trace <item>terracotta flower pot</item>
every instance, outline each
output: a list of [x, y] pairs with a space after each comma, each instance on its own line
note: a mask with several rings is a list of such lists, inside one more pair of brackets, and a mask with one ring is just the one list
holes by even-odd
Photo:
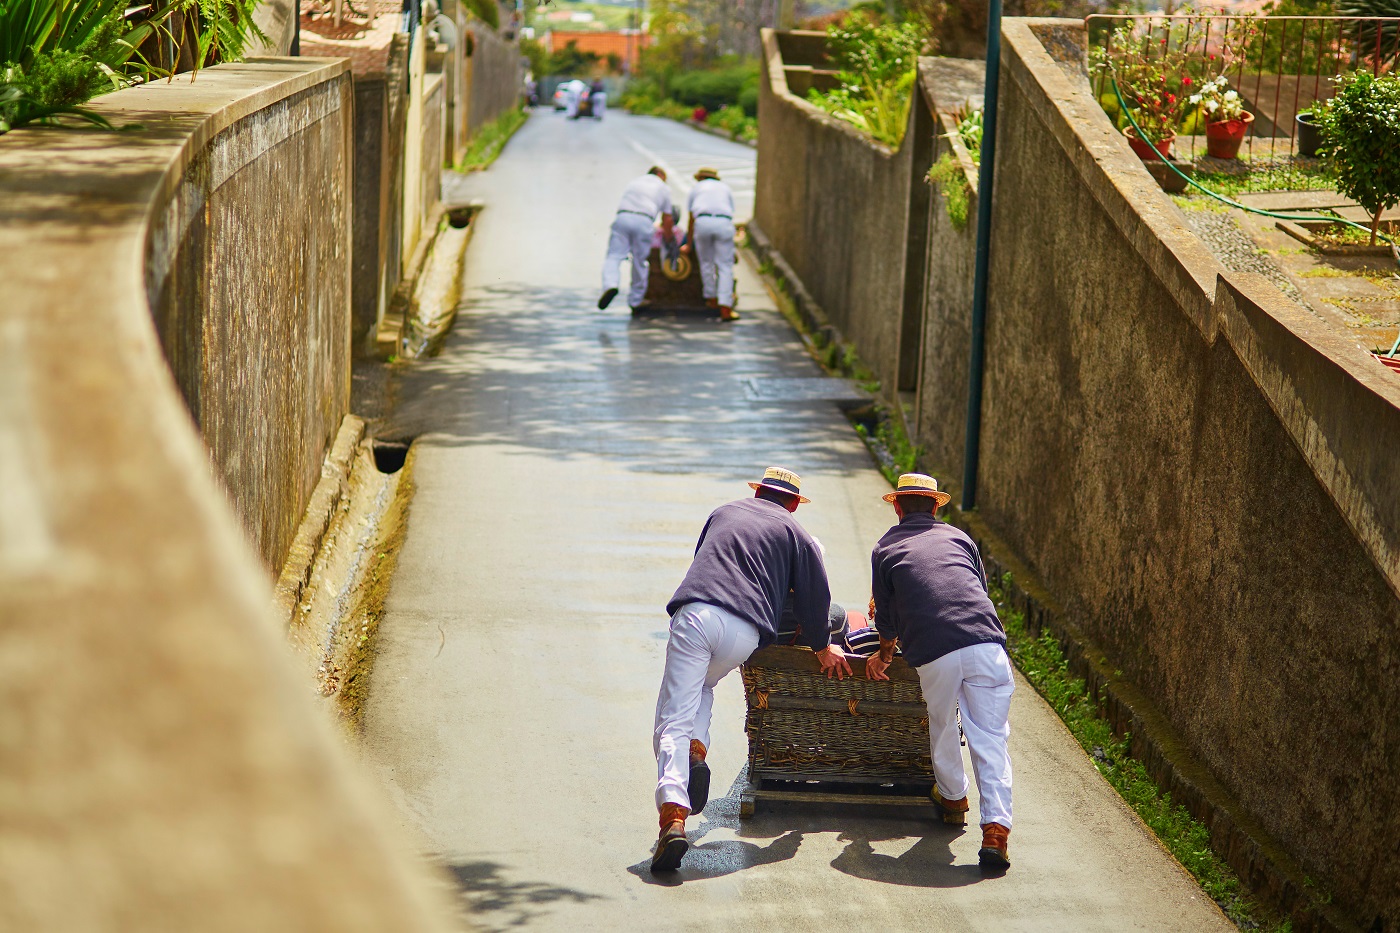
[[1254, 115], [1246, 111], [1241, 118], [1209, 122], [1206, 126], [1207, 147], [1208, 155], [1215, 158], [1228, 159], [1236, 158], [1240, 147], [1254, 119]]
[[1166, 160], [1170, 158], [1170, 148], [1175, 136], [1167, 137], [1151, 145], [1136, 136], [1131, 125], [1124, 127], [1122, 131], [1134, 153], [1138, 155], [1143, 161], [1151, 161], [1157, 159]]

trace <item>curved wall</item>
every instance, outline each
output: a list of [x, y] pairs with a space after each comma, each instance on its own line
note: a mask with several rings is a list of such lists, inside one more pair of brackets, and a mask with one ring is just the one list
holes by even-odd
[[[23, 930], [441, 930], [438, 900], [374, 792], [358, 776], [294, 667], [270, 608], [268, 576], [217, 483], [153, 324], [153, 312], [183, 374], [202, 374], [217, 361], [242, 391], [213, 396], [194, 378], [203, 423], [242, 423], [246, 450], [320, 432], [258, 435], [277, 415], [267, 400], [340, 385], [333, 366], [305, 385], [269, 371], [308, 363], [283, 343], [300, 308], [309, 345], [343, 341], [315, 310], [340, 304], [347, 256], [320, 224], [344, 197], [349, 86], [343, 63], [294, 60], [226, 66], [102, 97], [92, 105], [126, 131], [24, 129], [0, 137], [0, 567], [0, 928]], [[269, 281], [297, 289], [290, 305], [269, 293]]]

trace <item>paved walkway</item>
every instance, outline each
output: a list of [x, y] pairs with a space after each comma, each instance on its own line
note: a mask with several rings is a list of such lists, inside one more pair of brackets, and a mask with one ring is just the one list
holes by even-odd
[[868, 549], [894, 518], [878, 497], [888, 489], [847, 422], [830, 401], [781, 401], [821, 374], [775, 311], [751, 270], [741, 270], [743, 321], [733, 328], [699, 320], [631, 320], [625, 311], [593, 311], [606, 233], [620, 188], [660, 155], [680, 169], [712, 161], [752, 165], [752, 151], [663, 121], [611, 113], [603, 124], [575, 123], [538, 111], [491, 170], [467, 186], [487, 203], [468, 256], [463, 314], [441, 357], [421, 363], [407, 382], [394, 429], [420, 434], [409, 530], [385, 618], [366, 720], [368, 754], [408, 821], [455, 874], [478, 923], [492, 930], [834, 930], [1233, 930], [1114, 795], [1044, 703], [1022, 681], [1013, 706], [1016, 817], [1010, 873], [984, 880], [975, 864], [980, 835], [916, 820], [857, 818], [839, 811], [769, 811], [740, 824], [737, 796], [720, 796], [744, 769], [743, 697], [736, 675], [718, 689], [712, 756], [718, 798], [690, 825], [693, 848], [679, 877], [659, 883], [645, 868], [656, 829], [650, 732], [666, 637], [665, 603], [687, 567], [699, 527], [714, 505], [749, 494], [744, 482], [774, 462], [800, 471], [813, 502], [797, 515], [827, 546], [834, 596], [856, 607], [868, 600]]

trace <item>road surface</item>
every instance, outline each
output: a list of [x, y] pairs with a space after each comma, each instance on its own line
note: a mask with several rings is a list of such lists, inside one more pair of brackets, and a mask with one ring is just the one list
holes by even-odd
[[663, 607], [684, 573], [699, 529], [714, 505], [751, 494], [745, 484], [772, 463], [799, 471], [812, 502], [796, 514], [826, 545], [834, 598], [859, 608], [868, 599], [868, 550], [894, 518], [880, 497], [888, 488], [849, 424], [830, 400], [782, 400], [831, 388], [796, 338], [748, 269], [739, 270], [744, 319], [733, 327], [698, 319], [631, 319], [625, 308], [594, 310], [607, 232], [621, 187], [656, 161], [675, 167], [674, 183], [706, 164], [738, 182], [746, 214], [752, 207], [753, 150], [666, 121], [611, 112], [603, 123], [578, 122], [537, 110], [491, 170], [461, 182], [453, 197], [480, 197], [486, 204], [467, 257], [462, 315], [442, 354], [412, 370], [390, 432], [417, 435], [416, 495], [385, 618], [366, 716], [366, 747], [373, 766], [428, 850], [453, 873], [478, 926], [498, 930], [784, 930], [1191, 931], [1234, 929], [1106, 785], [1048, 707], [1019, 681], [1012, 714], [1016, 798], [1011, 871], [984, 879], [976, 864], [981, 835], [914, 819], [858, 817], [838, 811], [773, 810], [741, 824], [734, 792], [744, 767], [743, 698], [737, 675], [719, 685], [712, 754], [716, 799], [690, 824], [692, 848], [678, 877], [658, 880], [646, 870], [656, 827], [651, 729], [668, 623]]

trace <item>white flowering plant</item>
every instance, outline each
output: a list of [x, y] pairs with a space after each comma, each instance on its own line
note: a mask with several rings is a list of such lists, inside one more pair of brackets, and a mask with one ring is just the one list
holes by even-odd
[[1238, 92], [1230, 88], [1228, 80], [1223, 74], [1203, 83], [1199, 91], [1188, 98], [1190, 104], [1203, 114], [1206, 121], [1211, 123], [1242, 119], [1244, 112], [1243, 103]]

